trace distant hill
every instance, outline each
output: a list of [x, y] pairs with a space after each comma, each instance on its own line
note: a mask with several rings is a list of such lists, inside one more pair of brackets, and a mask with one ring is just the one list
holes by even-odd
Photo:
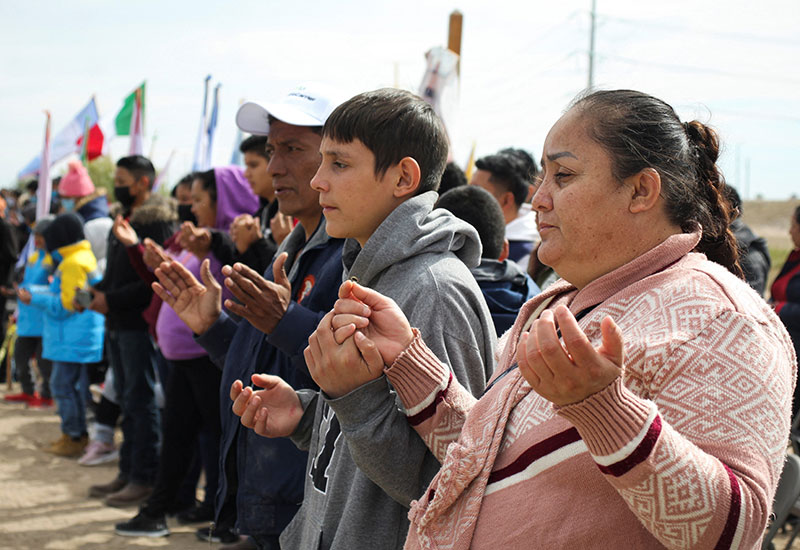
[[790, 222], [793, 212], [800, 204], [800, 198], [781, 201], [769, 201], [763, 200], [745, 201], [742, 208], [744, 220], [756, 234], [766, 239], [769, 246], [772, 264], [769, 280], [769, 285], [780, 269], [793, 246], [789, 234]]

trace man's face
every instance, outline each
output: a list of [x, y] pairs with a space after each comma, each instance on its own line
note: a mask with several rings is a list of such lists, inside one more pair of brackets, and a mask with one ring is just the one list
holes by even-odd
[[259, 196], [269, 200], [274, 199], [274, 193], [272, 181], [272, 177], [268, 170], [268, 161], [266, 157], [252, 151], [244, 152], [244, 159], [245, 167], [244, 176], [248, 181], [254, 193]]
[[383, 175], [375, 176], [375, 155], [358, 139], [350, 143], [344, 143], [324, 138], [321, 143], [322, 162], [316, 175], [312, 181], [312, 187], [320, 193], [319, 200], [326, 218], [326, 230], [330, 236], [338, 238], [354, 238], [363, 246], [372, 234], [397, 205], [398, 199], [394, 196], [395, 188], [393, 183], [398, 176], [394, 167], [390, 167]]
[[319, 151], [321, 136], [307, 127], [290, 125], [276, 120], [271, 122], [268, 142], [272, 149], [272, 154], [268, 167], [268, 171], [272, 178], [274, 192], [281, 212], [299, 219], [318, 217], [321, 210], [318, 193], [310, 187], [310, 182], [320, 165], [320, 155]]
[[143, 177], [137, 180], [131, 172], [124, 168], [120, 167], [116, 167], [114, 178], [114, 186], [129, 187], [129, 190], [132, 197], [137, 197], [147, 192], [149, 185], [146, 177]]
[[491, 172], [485, 170], [477, 169], [473, 175], [469, 183], [471, 185], [475, 185], [482, 188], [492, 194], [500, 203], [503, 192], [501, 188], [491, 181]]

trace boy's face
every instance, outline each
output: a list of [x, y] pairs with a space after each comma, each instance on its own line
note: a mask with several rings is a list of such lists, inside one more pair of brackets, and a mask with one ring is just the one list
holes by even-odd
[[372, 234], [383, 221], [403, 199], [395, 197], [395, 184], [399, 176], [396, 167], [390, 167], [382, 176], [375, 176], [375, 155], [358, 139], [350, 143], [341, 143], [324, 137], [320, 146], [322, 162], [316, 175], [311, 181], [311, 185], [319, 194], [319, 201], [327, 222], [326, 230], [330, 236], [337, 238], [354, 238], [363, 246]]
[[244, 153], [245, 170], [244, 175], [255, 194], [271, 201], [274, 197], [272, 178], [268, 171], [268, 160], [264, 156], [252, 151], [248, 151]]

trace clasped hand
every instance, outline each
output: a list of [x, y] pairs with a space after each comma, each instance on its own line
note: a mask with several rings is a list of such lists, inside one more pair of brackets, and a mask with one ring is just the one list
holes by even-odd
[[325, 315], [309, 340], [309, 345], [303, 353], [312, 376], [321, 389], [332, 398], [340, 397], [382, 375], [384, 365], [391, 365], [395, 359], [413, 340], [413, 334], [406, 318], [394, 301], [370, 289], [361, 286], [351, 281], [346, 281], [340, 286], [338, 299], [332, 311]]
[[[602, 343], [597, 348], [593, 346], [568, 308], [562, 305], [553, 311], [545, 310], [538, 319], [534, 321], [529, 331], [521, 335], [517, 350], [517, 360], [521, 373], [534, 391], [555, 405], [562, 406], [579, 402], [604, 389], [622, 374], [624, 353], [622, 332], [608, 315], [601, 322]], [[558, 336], [556, 327], [560, 328], [562, 340]]]

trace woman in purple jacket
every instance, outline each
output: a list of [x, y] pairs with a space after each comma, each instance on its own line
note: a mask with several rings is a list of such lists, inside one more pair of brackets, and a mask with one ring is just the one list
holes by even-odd
[[[218, 478], [220, 424], [219, 409], [219, 388], [221, 372], [211, 361], [206, 351], [194, 341], [192, 332], [167, 304], [162, 304], [156, 323], [156, 337], [161, 350], [171, 367], [166, 387], [162, 449], [158, 476], [153, 493], [133, 519], [116, 525], [117, 534], [129, 536], [164, 536], [169, 534], [164, 517], [174, 504], [194, 451], [198, 434], [203, 431], [208, 441], [203, 441], [206, 478], [205, 500], [201, 506], [181, 519], [192, 521], [211, 519]], [[220, 167], [196, 174], [192, 186], [192, 212], [197, 220], [197, 226], [227, 231], [234, 218], [239, 214], [256, 212], [259, 204], [239, 167]], [[180, 262], [199, 279], [202, 260], [209, 257], [211, 275], [221, 282], [221, 264], [203, 243], [194, 238], [197, 228], [190, 222], [184, 222], [177, 240], [180, 246], [173, 259]], [[123, 221], [115, 225], [115, 232], [127, 237], [128, 244], [135, 244], [137, 240]], [[148, 241], [147, 248], [157, 256], [166, 254]]]

